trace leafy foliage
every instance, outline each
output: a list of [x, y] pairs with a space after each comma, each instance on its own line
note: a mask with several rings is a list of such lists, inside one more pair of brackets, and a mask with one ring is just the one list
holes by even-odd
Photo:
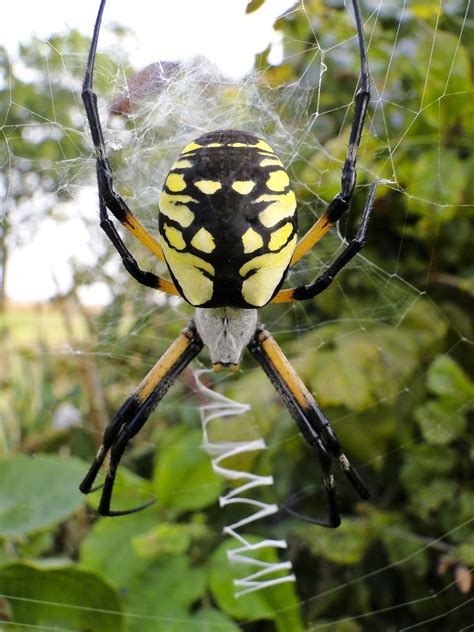
[[54, 626], [68, 628], [99, 630], [119, 632], [124, 629], [120, 603], [117, 593], [103, 577], [71, 563], [38, 562], [16, 562], [5, 564], [0, 570], [0, 589], [3, 595], [8, 596], [8, 600], [11, 620], [18, 624], [42, 627]]
[[82, 472], [82, 462], [75, 458], [62, 459], [54, 455], [39, 455], [35, 458], [19, 454], [13, 458], [0, 460], [0, 478], [2, 482], [0, 493], [0, 536], [20, 538], [28, 534], [51, 528], [71, 515], [83, 503], [77, 488], [77, 478]]

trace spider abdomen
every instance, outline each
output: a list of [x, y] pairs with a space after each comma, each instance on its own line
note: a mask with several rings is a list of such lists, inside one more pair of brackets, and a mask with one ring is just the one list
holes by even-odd
[[204, 307], [229, 307], [246, 308], [261, 307], [270, 301], [283, 283], [296, 243], [296, 200], [290, 185], [288, 175], [281, 162], [264, 140], [242, 131], [224, 130], [209, 133], [190, 143], [171, 167], [160, 198], [160, 213], [159, 220], [160, 242], [173, 280], [182, 297], [193, 305]]

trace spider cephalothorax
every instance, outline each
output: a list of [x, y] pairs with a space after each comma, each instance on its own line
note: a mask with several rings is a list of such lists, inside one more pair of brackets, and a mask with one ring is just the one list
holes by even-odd
[[[144, 229], [115, 189], [102, 131], [92, 79], [101, 19], [105, 4], [102, 0], [93, 35], [82, 93], [96, 154], [101, 226], [120, 255], [128, 272], [142, 285], [182, 297], [197, 308], [195, 316], [121, 407], [107, 427], [98, 453], [80, 487], [84, 493], [89, 493], [108, 453], [110, 459], [99, 506], [101, 515], [122, 515], [141, 509], [115, 511], [110, 508], [116, 471], [129, 439], [137, 434], [176, 378], [205, 345], [209, 348], [214, 368], [228, 367], [236, 369], [245, 346], [262, 367], [295, 420], [304, 438], [314, 450], [322, 468], [329, 507], [329, 519], [312, 521], [323, 526], [336, 527], [340, 524], [331, 461], [335, 459], [361, 497], [368, 498], [368, 490], [343, 452], [330, 423], [273, 338], [257, 320], [257, 309], [267, 304], [311, 299], [326, 289], [336, 275], [362, 248], [374, 199], [376, 183], [371, 186], [357, 234], [332, 264], [310, 284], [281, 290], [288, 270], [320, 240], [349, 207], [355, 187], [357, 155], [370, 96], [368, 66], [358, 0], [352, 0], [355, 18], [361, 68], [358, 89], [355, 96], [355, 112], [341, 178], [341, 190], [333, 199], [322, 216], [298, 242], [296, 234], [296, 201], [285, 168], [266, 140], [243, 131], [223, 130], [208, 133], [189, 143], [171, 167], [160, 198], [159, 241]], [[167, 264], [172, 282], [140, 268], [117, 231], [108, 211], [154, 255]]]

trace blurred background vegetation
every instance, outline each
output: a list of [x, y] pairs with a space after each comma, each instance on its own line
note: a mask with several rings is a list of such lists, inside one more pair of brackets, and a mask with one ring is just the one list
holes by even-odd
[[[10, 254], [46, 220], [62, 224], [65, 204], [94, 179], [91, 149], [79, 95], [89, 39], [75, 32], [52, 36], [47, 47], [35, 40], [21, 48], [21, 64], [12, 64], [5, 50], [0, 49], [2, 132], [0, 150], [3, 214], [0, 226], [0, 290], [2, 365], [0, 372], [0, 620], [7, 630], [33, 625], [39, 629], [272, 631], [335, 630], [465, 629], [473, 622], [470, 569], [474, 566], [472, 412], [473, 404], [472, 363], [473, 253], [471, 236], [474, 162], [473, 51], [474, 23], [464, 1], [394, 3], [362, 1], [374, 92], [360, 154], [357, 195], [340, 235], [351, 238], [373, 178], [381, 179], [365, 250], [319, 300], [294, 308], [268, 307], [262, 316], [333, 423], [346, 452], [374, 493], [368, 501], [360, 503], [337, 472], [342, 526], [329, 531], [284, 514], [255, 524], [249, 535], [286, 538], [297, 581], [235, 599], [231, 580], [249, 573], [229, 565], [224, 550], [237, 544], [222, 536], [222, 527], [239, 518], [239, 512], [217, 506], [223, 486], [202, 449], [197, 395], [192, 388], [192, 369], [175, 385], [122, 460], [115, 499], [117, 507], [133, 506], [156, 495], [157, 503], [142, 513], [116, 519], [96, 517], [96, 498], [83, 498], [76, 489], [97, 449], [106, 422], [193, 314], [183, 303], [160, 301], [125, 275], [94, 218], [83, 219], [103, 248], [93, 265], [74, 262], [72, 286], [44, 305], [13, 305], [4, 294]], [[353, 25], [340, 1], [307, 0], [276, 23], [283, 36], [284, 62], [269, 68], [266, 50], [256, 59], [257, 76], [247, 79], [271, 103], [282, 124], [258, 119], [251, 124], [268, 138], [289, 136], [280, 143], [301, 204], [301, 234], [338, 190], [359, 65], [354, 38]], [[270, 450], [244, 463], [252, 471], [274, 475], [275, 485], [261, 495], [268, 503], [296, 499], [298, 512], [323, 518], [326, 506], [317, 463], [263, 374], [246, 357], [240, 375], [209, 380], [217, 390], [252, 406], [251, 430], [257, 426]], [[171, 120], [153, 127], [148, 113], [138, 107], [134, 120], [120, 122], [110, 136], [130, 133], [131, 145], [110, 145], [117, 186], [152, 231], [156, 201], [149, 189], [153, 170], [170, 164], [183, 145]], [[291, 283], [312, 277], [340, 251], [341, 239], [334, 231], [292, 275]], [[125, 66], [123, 60], [99, 52], [96, 84], [100, 99], [111, 104], [111, 80]], [[99, 282], [110, 288], [113, 298], [104, 308], [85, 307], [81, 291]], [[184, 110], [172, 116], [191, 138], [200, 133], [193, 119], [189, 85], [183, 85]], [[179, 65], [171, 65], [163, 80], [171, 99], [177, 98], [170, 88], [182, 85]], [[245, 434], [239, 422], [229, 425], [229, 441]], [[203, 98], [216, 101], [216, 89], [208, 78]], [[226, 85], [228, 100], [249, 94]], [[137, 152], [145, 163], [136, 172]], [[312, 128], [307, 117], [317, 111]], [[117, 27], [118, 44], [125, 33]]]

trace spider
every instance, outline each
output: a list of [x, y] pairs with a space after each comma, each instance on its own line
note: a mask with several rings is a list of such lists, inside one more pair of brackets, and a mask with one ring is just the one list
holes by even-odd
[[[140, 224], [120, 195], [115, 191], [93, 87], [93, 71], [102, 16], [106, 0], [101, 0], [89, 52], [82, 94], [95, 150], [101, 227], [118, 252], [127, 271], [142, 285], [181, 297], [196, 308], [194, 317], [122, 405], [105, 430], [101, 446], [79, 489], [86, 494], [95, 491], [94, 482], [109, 452], [110, 458], [97, 512], [107, 517], [130, 514], [149, 506], [154, 500], [132, 509], [112, 510], [111, 503], [116, 472], [128, 442], [138, 433], [172, 384], [190, 362], [207, 345], [215, 371], [226, 367], [237, 371], [244, 346], [261, 366], [296, 422], [301, 433], [319, 459], [328, 505], [328, 518], [310, 520], [325, 527], [337, 527], [340, 523], [331, 463], [335, 459], [361, 498], [369, 498], [368, 489], [344, 453], [330, 423], [271, 335], [257, 319], [257, 310], [269, 303], [291, 302], [312, 299], [328, 287], [336, 275], [362, 248], [374, 200], [376, 181], [371, 186], [356, 236], [328, 268], [310, 284], [288, 289], [280, 289], [289, 269], [323, 237], [349, 207], [356, 183], [356, 161], [370, 96], [368, 63], [358, 0], [352, 0], [360, 58], [360, 73], [350, 137], [341, 177], [341, 190], [328, 205], [324, 213], [301, 239], [297, 241], [296, 202], [285, 167], [265, 140], [244, 131], [227, 129], [205, 133], [185, 147], [168, 173], [159, 202], [159, 241]], [[166, 263], [172, 280], [166, 280], [149, 271], [142, 270], [117, 231], [108, 211], [156, 257]]]

